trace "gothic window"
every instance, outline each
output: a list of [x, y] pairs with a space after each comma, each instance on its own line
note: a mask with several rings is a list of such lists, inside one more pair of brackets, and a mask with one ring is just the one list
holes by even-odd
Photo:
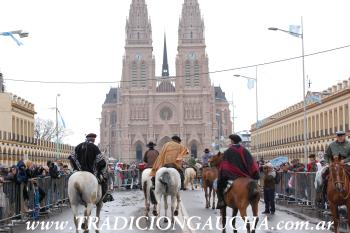
[[199, 81], [200, 74], [199, 76], [200, 72], [200, 67], [198, 63], [198, 61], [196, 61], [194, 65], [194, 76], [193, 85], [195, 86], [199, 86], [200, 84], [200, 79]]
[[143, 62], [141, 65], [141, 78], [140, 85], [141, 87], [145, 87], [146, 86], [147, 74], [147, 67], [146, 63]]
[[190, 62], [187, 60], [185, 64], [185, 86], [191, 86], [191, 75], [190, 71], [191, 67]]
[[191, 149], [191, 157], [196, 158], [197, 158], [197, 145], [196, 144], [192, 144]]
[[137, 144], [136, 147], [136, 160], [139, 162], [143, 161], [142, 160], [142, 145], [141, 144]]
[[132, 87], [136, 87], [137, 85], [137, 66], [136, 62], [133, 62], [131, 66], [131, 83]]
[[160, 111], [160, 118], [165, 121], [170, 120], [172, 117], [172, 110], [168, 107], [163, 107]]
[[114, 110], [111, 114], [111, 125], [114, 126], [116, 125], [117, 119], [117, 115], [115, 111]]

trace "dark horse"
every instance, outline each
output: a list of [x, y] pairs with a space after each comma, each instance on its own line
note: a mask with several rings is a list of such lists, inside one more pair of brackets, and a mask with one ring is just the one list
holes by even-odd
[[[260, 198], [260, 191], [256, 181], [250, 178], [246, 177], [240, 177], [235, 179], [228, 191], [224, 195], [224, 200], [227, 206], [233, 209], [232, 218], [236, 216], [239, 210], [241, 216], [244, 221], [247, 222], [247, 207], [251, 204], [254, 219], [252, 232], [250, 229], [250, 224], [248, 223], [246, 227], [248, 233], [255, 233], [255, 229], [259, 220], [258, 215], [258, 206]], [[211, 164], [215, 166], [219, 166], [223, 156], [223, 154], [219, 152], [219, 153], [211, 158]], [[223, 232], [226, 232], [226, 207], [221, 209], [221, 213]], [[234, 228], [234, 233], [238, 233], [235, 227], [235, 217], [232, 221], [232, 225]]]
[[339, 232], [338, 224], [339, 226], [339, 219], [338, 206], [345, 205], [347, 209], [348, 231], [350, 231], [350, 185], [349, 181], [348, 172], [349, 167], [339, 162], [339, 156], [333, 156], [333, 160], [330, 164], [329, 169], [329, 177], [327, 185], [327, 195], [332, 216], [332, 220], [334, 221], [334, 232], [337, 233]]
[[[214, 182], [218, 177], [218, 169], [215, 167], [207, 167], [203, 168], [202, 172], [203, 188], [205, 192], [206, 204], [206, 208], [210, 208], [210, 201], [212, 195], [213, 200], [212, 205], [212, 209], [215, 209], [215, 197]], [[208, 190], [209, 188], [209, 192], [208, 194]]]

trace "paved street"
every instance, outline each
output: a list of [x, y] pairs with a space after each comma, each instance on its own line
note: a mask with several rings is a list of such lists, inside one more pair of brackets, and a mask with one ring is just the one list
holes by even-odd
[[[157, 229], [154, 223], [154, 228], [147, 227], [153, 232], [172, 232], [176, 233], [181, 232], [222, 232], [218, 229], [221, 225], [216, 226], [216, 220], [219, 215], [219, 211], [204, 208], [205, 204], [204, 193], [200, 190], [190, 190], [185, 192], [181, 192], [182, 201], [185, 208], [180, 213], [179, 217], [180, 223], [185, 218], [193, 218], [191, 224], [189, 224], [194, 230], [189, 229], [187, 227], [182, 231], [179, 226], [175, 224], [175, 230], [170, 229], [166, 231]], [[140, 229], [148, 226], [144, 218], [140, 218], [139, 227], [136, 226], [136, 219], [144, 214], [144, 208], [143, 193], [137, 189], [132, 191], [123, 191], [116, 193], [114, 193], [115, 201], [107, 203], [103, 208], [101, 216], [101, 225], [108, 217], [110, 220], [109, 222], [113, 228], [115, 221], [115, 217], [120, 217], [118, 218], [126, 217], [128, 221], [123, 230], [116, 230], [119, 232], [145, 232]], [[331, 232], [329, 231], [325, 231], [315, 230], [316, 225], [310, 224], [309, 226], [309, 230], [292, 230], [297, 222], [302, 220], [294, 216], [282, 211], [276, 211], [275, 215], [269, 215], [264, 222], [263, 220], [266, 215], [262, 215], [263, 207], [263, 203], [261, 203], [259, 209], [259, 215], [260, 221], [258, 224], [261, 228], [256, 231], [265, 233], [272, 232], [284, 232], [287, 230], [292, 233], [303, 232], [308, 232], [312, 233], [317, 232]], [[58, 221], [67, 222], [68, 225], [66, 226], [64, 231], [67, 233], [75, 233], [71, 210], [69, 209], [64, 209], [63, 213], [54, 215], [49, 218], [44, 220], [45, 222]], [[20, 226], [15, 229], [16, 233], [23, 233], [28, 232], [24, 226]], [[238, 218], [236, 227], [243, 227], [243, 221]], [[30, 230], [30, 232], [44, 232], [46, 230], [37, 229], [35, 230]], [[211, 217], [212, 230], [208, 225], [206, 225]], [[122, 229], [123, 221], [119, 221], [117, 226]], [[51, 229], [45, 232], [62, 232], [60, 230], [55, 230]], [[281, 227], [286, 226], [281, 230], [277, 230], [276, 228], [279, 223]], [[108, 231], [107, 228], [103, 228], [102, 232], [116, 232], [116, 231]], [[228, 211], [228, 216], [232, 215], [230, 208]], [[161, 228], [166, 228], [166, 225], [161, 224]], [[248, 215], [253, 215], [249, 209]], [[241, 230], [238, 232], [246, 232], [245, 230]], [[287, 226], [283, 225], [288, 221]], [[132, 216], [134, 216], [134, 221], [132, 221]]]

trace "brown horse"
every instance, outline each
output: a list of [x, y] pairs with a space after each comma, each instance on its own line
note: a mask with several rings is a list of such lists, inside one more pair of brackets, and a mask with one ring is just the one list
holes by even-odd
[[[235, 228], [235, 222], [236, 218], [233, 218], [237, 215], [238, 209], [242, 218], [246, 223], [247, 213], [247, 207], [251, 204], [254, 219], [252, 232], [250, 231], [251, 225], [248, 223], [246, 227], [248, 233], [255, 233], [256, 226], [259, 220], [258, 215], [258, 206], [260, 198], [260, 191], [257, 182], [250, 178], [246, 177], [240, 177], [235, 179], [229, 189], [224, 195], [224, 200], [227, 206], [233, 209], [232, 215], [233, 219], [232, 221], [232, 225], [234, 229], [233, 233], [237, 233], [237, 230]], [[219, 153], [211, 158], [211, 164], [215, 166], [219, 166], [223, 156], [223, 154], [219, 152]], [[221, 218], [223, 228], [226, 228], [226, 207], [221, 209]], [[226, 229], [223, 229], [223, 232], [226, 232]]]
[[329, 169], [329, 177], [327, 185], [327, 195], [332, 216], [332, 220], [334, 221], [334, 232], [337, 233], [339, 232], [338, 224], [339, 226], [339, 219], [338, 206], [346, 205], [347, 210], [348, 230], [350, 233], [350, 187], [349, 178], [348, 178], [346, 165], [340, 163], [338, 158], [336, 155], [333, 160], [330, 164]]
[[[211, 195], [213, 199], [212, 204], [212, 209], [215, 209], [215, 196], [216, 192], [214, 189], [214, 182], [218, 177], [218, 169], [215, 167], [204, 167], [202, 171], [203, 188], [205, 192], [206, 203], [206, 207], [204, 208], [210, 208], [210, 203]], [[209, 192], [208, 194], [208, 190], [209, 188]]]

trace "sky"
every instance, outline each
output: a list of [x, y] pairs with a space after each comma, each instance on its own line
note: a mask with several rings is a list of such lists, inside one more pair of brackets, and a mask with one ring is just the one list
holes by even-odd
[[[110, 88], [117, 86], [121, 76], [125, 42], [125, 25], [129, 12], [131, 0], [0, 0], [0, 32], [22, 29], [30, 33], [29, 37], [20, 39], [24, 46], [18, 46], [10, 37], [0, 36], [0, 71], [4, 76], [7, 91], [15, 94], [35, 104], [36, 117], [55, 120], [55, 101], [58, 93], [58, 107], [64, 119], [66, 126], [72, 133], [64, 142], [73, 145], [84, 140], [86, 134], [92, 132], [99, 134], [99, 119], [101, 115], [102, 105]], [[302, 39], [283, 32], [267, 30], [268, 26], [288, 30], [290, 25], [300, 25], [303, 16], [304, 54], [309, 54], [350, 44], [350, 5], [350, 1], [300, 0], [198, 0], [205, 25], [206, 52], [209, 58], [209, 68], [211, 72], [254, 65], [302, 55]], [[296, 103], [302, 101], [303, 93], [302, 58], [289, 61], [261, 66], [257, 68], [258, 88], [258, 119], [263, 119]], [[163, 44], [163, 34], [167, 35], [168, 58], [170, 75], [175, 75], [175, 59], [177, 52], [177, 31], [183, 0], [146, 0], [152, 25], [153, 51], [156, 61], [156, 75], [161, 75]], [[213, 85], [221, 86], [229, 101], [233, 100], [235, 131], [248, 130], [256, 120], [255, 89], [247, 89], [247, 80], [232, 76], [238, 74], [255, 78], [255, 67], [210, 74]], [[305, 75], [311, 82], [309, 91], [322, 91], [350, 77], [350, 47], [305, 58]], [[48, 84], [12, 81], [9, 79], [24, 80], [91, 82], [96, 81], [109, 81], [115, 83], [105, 84]]]

